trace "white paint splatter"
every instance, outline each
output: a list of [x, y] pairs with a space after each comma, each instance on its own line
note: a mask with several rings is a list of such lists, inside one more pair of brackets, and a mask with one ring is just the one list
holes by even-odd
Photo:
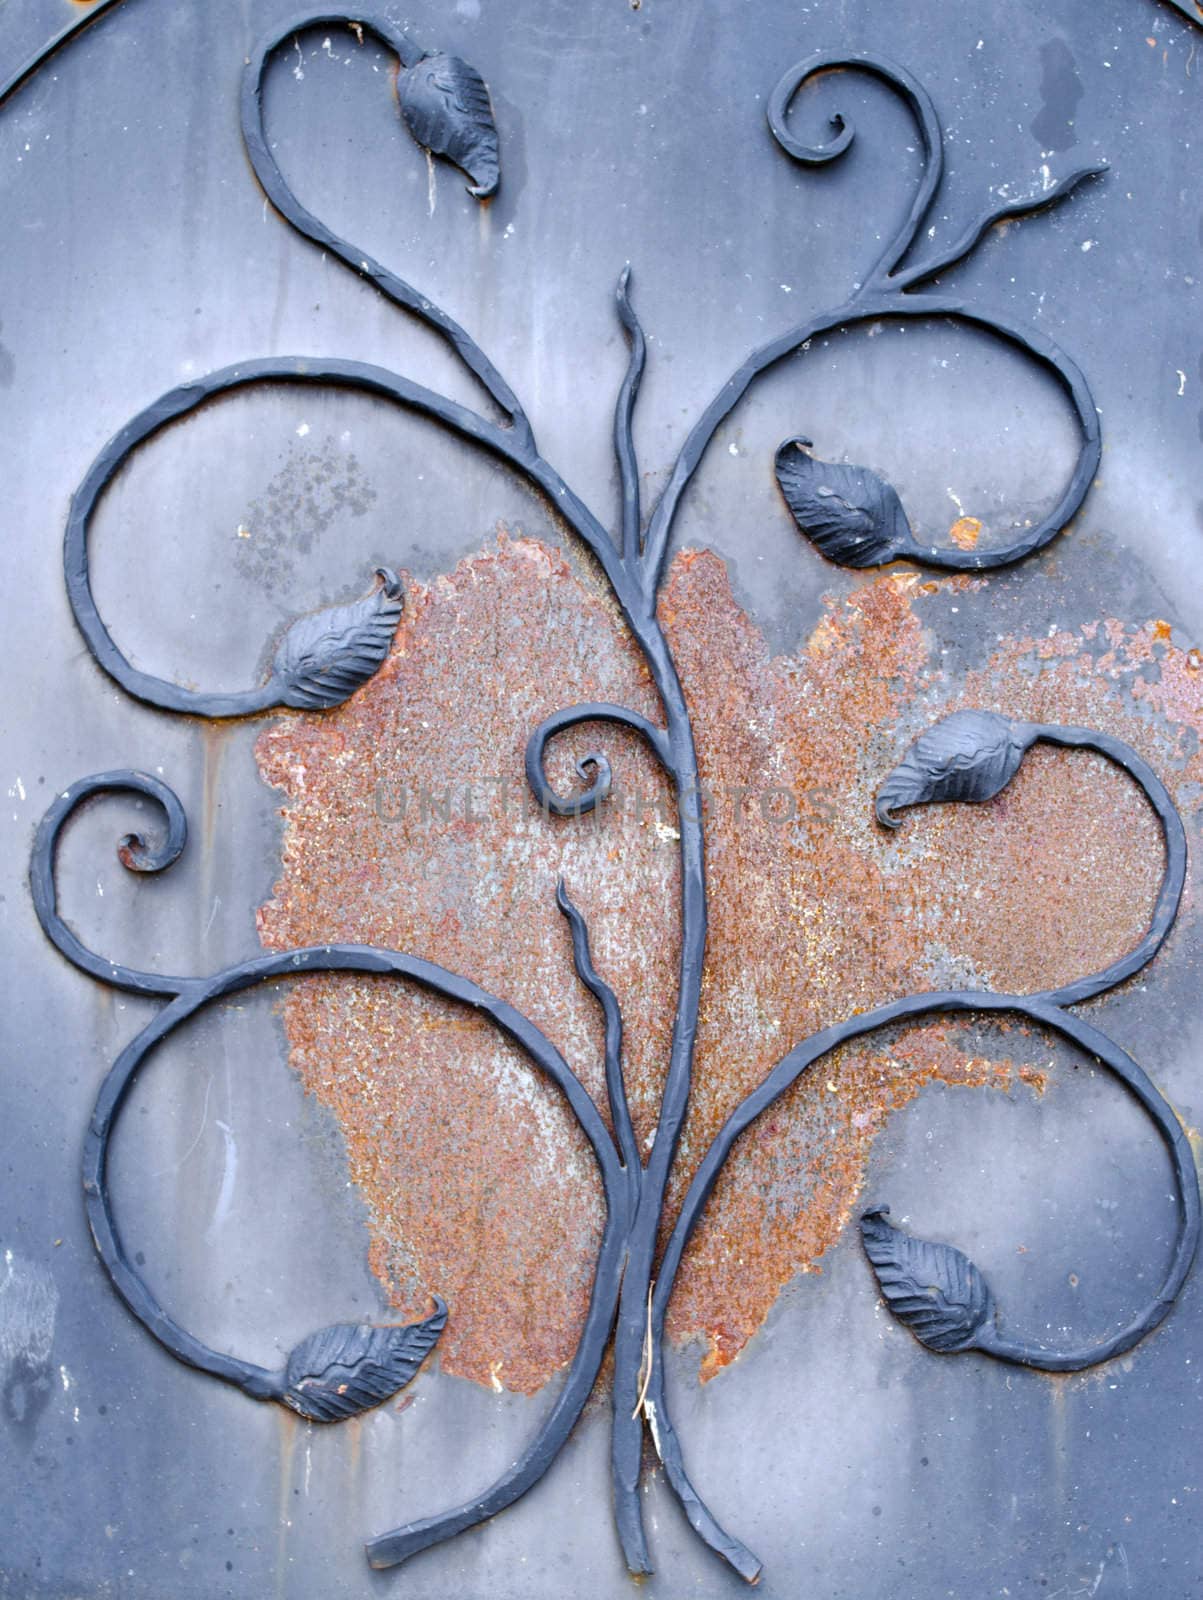
[[663, 1459], [658, 1428], [658, 1420], [655, 1402], [645, 1398], [643, 1408], [649, 1426], [657, 1456]]
[[223, 1154], [224, 1158], [222, 1179], [212, 1218], [205, 1231], [205, 1239], [211, 1239], [222, 1225], [231, 1207], [237, 1171], [237, 1151], [233, 1132], [225, 1122], [215, 1118], [215, 1125], [222, 1132], [224, 1144]]
[[47, 1361], [52, 1347], [59, 1295], [51, 1273], [39, 1263], [28, 1261], [6, 1248], [4, 1255], [5, 1276], [0, 1280], [0, 1382], [6, 1377], [14, 1362], [22, 1360], [35, 1367]]

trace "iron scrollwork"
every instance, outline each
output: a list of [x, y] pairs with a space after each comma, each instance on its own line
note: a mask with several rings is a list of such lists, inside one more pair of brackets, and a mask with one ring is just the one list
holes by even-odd
[[920, 542], [894, 489], [866, 468], [816, 461], [807, 439], [792, 436], [776, 453], [777, 481], [800, 528], [827, 559], [858, 568], [903, 559], [936, 569], [979, 572], [1017, 561], [1048, 544], [1082, 505], [1100, 458], [1099, 418], [1083, 373], [1051, 340], [942, 287], [993, 224], [1059, 201], [1099, 168], [1077, 170], [1031, 197], [986, 209], [950, 248], [906, 265], [942, 181], [943, 136], [931, 97], [909, 73], [874, 56], [818, 52], [785, 73], [769, 100], [768, 125], [781, 150], [806, 166], [835, 161], [853, 142], [853, 125], [836, 115], [828, 144], [807, 146], [790, 131], [789, 110], [800, 89], [822, 71], [866, 71], [902, 98], [920, 133], [922, 174], [905, 222], [845, 302], [797, 323], [749, 354], [698, 417], [649, 516], [643, 517], [632, 424], [647, 349], [624, 269], [615, 296], [630, 355], [613, 418], [621, 501], [613, 534], [544, 459], [517, 396], [470, 335], [417, 289], [334, 233], [301, 205], [280, 169], [264, 130], [262, 83], [275, 50], [306, 27], [343, 24], [376, 37], [400, 58], [400, 112], [418, 141], [466, 170], [475, 196], [491, 194], [499, 179], [497, 137], [485, 84], [464, 61], [422, 51], [387, 18], [299, 16], [253, 50], [242, 78], [241, 130], [256, 176], [274, 207], [294, 229], [440, 335], [502, 413], [499, 423], [385, 368], [332, 358], [254, 359], [174, 388], [125, 425], [98, 457], [73, 498], [64, 545], [67, 595], [95, 661], [132, 696], [159, 709], [207, 718], [252, 716], [282, 705], [321, 709], [341, 702], [385, 660], [403, 603], [399, 580], [385, 569], [365, 599], [297, 620], [281, 639], [266, 683], [235, 694], [188, 689], [134, 668], [111, 637], [90, 591], [88, 530], [99, 499], [132, 452], [170, 423], [219, 395], [261, 383], [294, 382], [357, 389], [429, 418], [500, 459], [543, 495], [599, 563], [658, 693], [663, 725], [619, 705], [589, 702], [556, 712], [531, 733], [524, 758], [529, 788], [551, 817], [579, 817], [603, 802], [612, 778], [603, 753], [579, 760], [580, 792], [562, 796], [545, 777], [547, 746], [566, 729], [599, 722], [638, 731], [668, 776], [675, 796], [681, 869], [680, 956], [672, 1040], [655, 1137], [642, 1157], [627, 1107], [620, 1002], [593, 963], [587, 926], [562, 880], [556, 887], [579, 978], [603, 1011], [609, 1125], [554, 1043], [506, 1001], [419, 956], [354, 943], [259, 955], [211, 976], [170, 976], [124, 966], [87, 949], [58, 913], [54, 862], [61, 833], [79, 807], [97, 795], [133, 791], [160, 811], [167, 833], [159, 846], [129, 835], [118, 854], [131, 872], [165, 871], [186, 847], [185, 813], [171, 788], [149, 775], [117, 770], [78, 781], [60, 795], [39, 826], [30, 872], [34, 905], [45, 933], [71, 963], [106, 985], [166, 1002], [102, 1081], [85, 1139], [84, 1190], [96, 1246], [118, 1293], [147, 1330], [181, 1361], [316, 1421], [334, 1421], [378, 1403], [410, 1380], [453, 1312], [432, 1290], [433, 1312], [408, 1328], [337, 1323], [303, 1341], [276, 1372], [209, 1348], [171, 1318], [126, 1252], [107, 1183], [108, 1146], [133, 1082], [158, 1044], [215, 1000], [273, 980], [330, 971], [403, 978], [489, 1019], [558, 1089], [590, 1144], [607, 1208], [586, 1321], [558, 1399], [521, 1456], [493, 1486], [458, 1508], [378, 1535], [366, 1547], [372, 1565], [388, 1568], [489, 1518], [535, 1485], [563, 1449], [613, 1342], [612, 1474], [617, 1532], [631, 1573], [651, 1572], [640, 1498], [645, 1427], [688, 1520], [702, 1539], [751, 1583], [762, 1564], [718, 1522], [692, 1485], [665, 1397], [664, 1321], [684, 1251], [738, 1137], [813, 1065], [841, 1045], [902, 1021], [939, 1014], [1018, 1015], [1060, 1036], [1105, 1066], [1146, 1111], [1169, 1153], [1176, 1189], [1178, 1232], [1164, 1283], [1129, 1324], [1105, 1340], [1064, 1352], [1003, 1330], [985, 1279], [961, 1251], [900, 1233], [877, 1204], [861, 1218], [864, 1246], [887, 1306], [933, 1352], [975, 1351], [1044, 1371], [1078, 1370], [1130, 1349], [1167, 1315], [1196, 1255], [1200, 1223], [1199, 1185], [1185, 1133], [1173, 1109], [1126, 1052], [1068, 1008], [1120, 984], [1150, 962], [1169, 934], [1183, 891], [1187, 855], [1182, 823], [1162, 782], [1136, 753], [1104, 732], [1012, 721], [994, 710], [956, 712], [921, 735], [880, 787], [875, 814], [881, 826], [898, 827], [898, 811], [914, 804], [987, 800], [1006, 787], [1034, 742], [1095, 750], [1141, 787], [1161, 824], [1167, 864], [1149, 928], [1134, 950], [1101, 972], [1035, 995], [963, 990], [910, 994], [798, 1042], [730, 1116], [699, 1163], [659, 1260], [657, 1237], [689, 1099], [706, 938], [705, 821], [690, 710], [655, 606], [679, 503], [721, 424], [764, 372], [826, 332], [876, 319], [946, 318], [998, 335], [1057, 380], [1072, 406], [1081, 435], [1073, 473], [1047, 517], [1005, 546], [967, 550]]

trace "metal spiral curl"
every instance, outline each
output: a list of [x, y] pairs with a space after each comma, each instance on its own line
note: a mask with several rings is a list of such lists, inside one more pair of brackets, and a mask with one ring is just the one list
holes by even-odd
[[904, 100], [919, 130], [922, 146], [920, 183], [905, 221], [886, 247], [869, 275], [869, 282], [884, 281], [909, 249], [937, 192], [943, 172], [943, 137], [934, 104], [921, 83], [903, 68], [873, 54], [819, 51], [788, 70], [773, 89], [767, 110], [769, 126], [775, 140], [790, 156], [806, 165], [825, 164], [840, 157], [851, 145], [855, 137], [855, 125], [840, 112], [830, 118], [838, 135], [826, 145], [811, 147], [795, 139], [786, 126], [786, 114], [795, 95], [808, 80], [823, 70], [858, 69], [883, 80]]
[[86, 801], [101, 795], [134, 794], [151, 801], [166, 822], [166, 834], [160, 843], [151, 846], [137, 833], [126, 834], [118, 846], [117, 857], [129, 872], [158, 873], [170, 868], [183, 852], [187, 838], [187, 818], [180, 801], [169, 786], [147, 773], [125, 769], [99, 773], [75, 782], [58, 796], [39, 823], [30, 863], [30, 887], [34, 909], [44, 933], [74, 966], [103, 982], [124, 991], [162, 997], [174, 997], [196, 980], [138, 970], [109, 960], [88, 949], [62, 918], [57, 903], [56, 866], [58, 845], [66, 824]]
[[527, 781], [532, 793], [542, 809], [560, 817], [578, 817], [588, 814], [608, 798], [612, 784], [612, 768], [607, 758], [599, 752], [588, 753], [575, 762], [576, 772], [589, 786], [579, 795], [568, 798], [558, 795], [546, 778], [544, 768], [547, 745], [556, 735], [586, 722], [599, 721], [629, 727], [643, 737], [666, 770], [672, 772], [672, 759], [665, 732], [634, 710], [607, 703], [585, 703], [556, 712], [539, 724], [528, 740], [524, 762]]

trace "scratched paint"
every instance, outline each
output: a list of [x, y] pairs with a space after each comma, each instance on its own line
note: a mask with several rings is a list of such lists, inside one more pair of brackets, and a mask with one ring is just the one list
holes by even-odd
[[[1133, 942], [1151, 905], [1161, 864], [1157, 826], [1133, 786], [1095, 757], [1035, 749], [1006, 793], [986, 806], [918, 810], [892, 835], [873, 822], [872, 793], [914, 733], [949, 710], [977, 704], [1029, 719], [1089, 723], [1130, 741], [1155, 765], [1188, 808], [1200, 796], [1203, 693], [1197, 653], [1176, 648], [1164, 623], [1131, 626], [1097, 617], [1047, 639], [1002, 639], [988, 666], [953, 681], [929, 632], [936, 604], [972, 599], [985, 581], [890, 570], [831, 600], [796, 656], [774, 656], [733, 597], [724, 563], [711, 553], [677, 556], [660, 607], [691, 704], [708, 807], [710, 931], [692, 1102], [668, 1216], [712, 1135], [739, 1099], [806, 1033], [891, 997], [936, 985], [1033, 990], [1106, 965]], [[428, 587], [408, 582], [406, 611], [387, 665], [340, 711], [277, 720], [257, 744], [262, 774], [285, 793], [282, 877], [258, 921], [269, 948], [350, 938], [426, 955], [508, 998], [556, 1040], [599, 1104], [603, 1099], [600, 1019], [572, 973], [568, 933], [553, 904], [558, 873], [591, 923], [596, 963], [623, 1003], [633, 1117], [645, 1147], [653, 1132], [675, 994], [677, 862], [668, 792], [648, 753], [624, 730], [575, 730], [552, 752], [550, 776], [570, 792], [573, 757], [602, 747], [615, 768], [616, 799], [593, 820], [545, 818], [524, 789], [521, 758], [528, 733], [550, 711], [586, 699], [617, 701], [655, 717], [654, 694], [619, 619], [592, 574], [536, 541], [505, 537]], [[550, 1087], [488, 1029], [445, 1004], [375, 979], [328, 977], [295, 986], [283, 1009], [292, 1066], [339, 1119], [370, 1220], [370, 1264], [401, 1315], [421, 1315], [432, 1289], [450, 1302], [443, 1368], [479, 1382], [531, 1393], [570, 1358], [586, 1303], [602, 1210], [588, 1149]], [[1016, 1028], [984, 1058], [965, 1027], [939, 1021], [845, 1050], [808, 1076], [741, 1141], [686, 1258], [668, 1325], [675, 1340], [703, 1340], [705, 1379], [740, 1352], [791, 1278], [813, 1269], [853, 1216], [874, 1139], [892, 1113], [932, 1081], [1025, 1094], [1043, 1089], [1044, 1044]]]

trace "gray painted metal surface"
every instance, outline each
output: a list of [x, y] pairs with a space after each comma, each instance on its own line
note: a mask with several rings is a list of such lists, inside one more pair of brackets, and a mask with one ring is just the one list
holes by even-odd
[[[220, 0], [192, 8], [126, 0], [0, 110], [0, 400], [5, 438], [4, 1076], [0, 1416], [0, 1593], [29, 1597], [491, 1596], [628, 1593], [610, 1520], [605, 1409], [595, 1406], [542, 1486], [493, 1523], [390, 1574], [367, 1570], [363, 1536], [451, 1505], [502, 1470], [551, 1403], [424, 1371], [411, 1406], [325, 1431], [257, 1406], [173, 1363], [124, 1312], [94, 1259], [77, 1184], [84, 1121], [100, 1074], [152, 1009], [74, 974], [39, 937], [24, 879], [33, 829], [51, 795], [82, 774], [127, 764], [166, 775], [188, 807], [196, 846], [163, 882], [127, 882], [111, 851], [125, 818], [117, 803], [80, 818], [63, 850], [62, 902], [84, 939], [135, 964], [206, 973], [257, 951], [254, 912], [279, 876], [279, 799], [257, 776], [253, 725], [201, 729], [134, 705], [97, 671], [72, 628], [59, 549], [69, 496], [103, 442], [153, 397], [189, 376], [253, 355], [314, 352], [382, 360], [462, 399], [471, 392], [437, 345], [290, 232], [264, 205], [238, 141], [237, 78], [253, 42], [293, 6]], [[482, 215], [447, 168], [431, 177], [373, 86], [387, 62], [319, 32], [276, 67], [267, 98], [277, 152], [309, 207], [421, 285], [471, 329], [526, 402], [545, 452], [594, 506], [614, 503], [610, 413], [626, 357], [610, 294], [631, 260], [651, 357], [635, 426], [649, 495], [662, 480], [691, 420], [751, 345], [807, 307], [838, 303], [892, 223], [912, 157], [903, 110], [866, 83], [841, 89], [861, 132], [857, 149], [831, 172], [801, 173], [770, 146], [763, 106], [784, 65], [821, 47], [880, 50], [924, 79], [949, 130], [948, 237], [994, 184], [1101, 157], [1112, 171], [1047, 218], [990, 241], [969, 270], [997, 306], [1052, 333], [1088, 373], [1105, 426], [1101, 478], [1069, 535], [971, 601], [940, 600], [934, 625], [948, 674], [980, 667], [1003, 632], [1038, 635], [1088, 617], [1166, 618], [1185, 647], [1203, 637], [1198, 581], [1203, 372], [1198, 316], [1203, 206], [1198, 171], [1203, 32], [1152, 0], [932, 9], [879, 3], [694, 7], [461, 2], [402, 20], [477, 65], [492, 87], [503, 151], [502, 191]], [[880, 1308], [853, 1229], [789, 1288], [738, 1361], [700, 1388], [695, 1349], [674, 1356], [671, 1395], [699, 1488], [765, 1561], [767, 1596], [1193, 1595], [1203, 1581], [1198, 1449], [1203, 1344], [1197, 1279], [1149, 1342], [1098, 1372], [1058, 1380], [924, 1352]], [[362, 398], [283, 391], [231, 399], [144, 451], [103, 506], [94, 538], [97, 598], [129, 654], [182, 681], [234, 689], [254, 681], [281, 626], [302, 609], [354, 593], [377, 562], [432, 579], [483, 544], [499, 521], [556, 544], [555, 521], [518, 483], [421, 423], [386, 418]], [[137, 1089], [114, 1160], [121, 1215], [180, 1319], [263, 1363], [336, 1316], [388, 1317], [339, 1128], [293, 1077], [272, 995], [255, 995], [187, 1030]], [[683, 540], [721, 552], [741, 600], [777, 650], [796, 650], [836, 594], [860, 582], [804, 549], [776, 494], [770, 462], [780, 440], [805, 425], [826, 457], [880, 464], [919, 520], [940, 529], [953, 502], [1040, 513], [1073, 462], [1075, 430], [1053, 387], [983, 336], [937, 326], [846, 335], [768, 377], [719, 437], [682, 512]], [[925, 1091], [877, 1141], [866, 1185], [927, 1236], [954, 1239], [986, 1266], [999, 1297], [1054, 1326], [1103, 1327], [1141, 1302], [1173, 1235], [1164, 1161], [1149, 1128], [1113, 1086], [1049, 1044], [1063, 1065], [1043, 1100]], [[1145, 1065], [1189, 1126], [1199, 1123], [1198, 927], [1188, 908], [1166, 952], [1097, 1019]], [[732, 1596], [744, 1588], [698, 1545], [655, 1477], [646, 1504], [660, 1595]], [[0, 76], [65, 20], [67, 5], [0, 6]], [[235, 530], [254, 505], [268, 543], [240, 551]]]

